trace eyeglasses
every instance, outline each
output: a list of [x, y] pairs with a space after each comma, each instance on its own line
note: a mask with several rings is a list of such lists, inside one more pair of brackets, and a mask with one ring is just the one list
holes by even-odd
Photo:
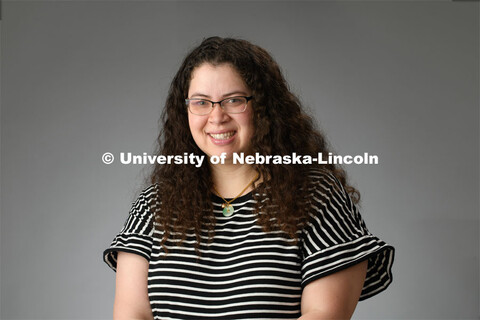
[[189, 99], [185, 99], [186, 105], [188, 106], [188, 110], [193, 114], [198, 115], [206, 115], [210, 113], [213, 109], [215, 104], [219, 104], [224, 112], [232, 114], [241, 113], [245, 111], [248, 103], [254, 96], [245, 97], [247, 96], [236, 96], [234, 97], [230, 97], [217, 102], [205, 99], [199, 99], [195, 98]]

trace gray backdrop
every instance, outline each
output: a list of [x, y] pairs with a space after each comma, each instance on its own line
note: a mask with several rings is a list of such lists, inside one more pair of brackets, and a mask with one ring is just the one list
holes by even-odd
[[478, 319], [479, 293], [479, 4], [474, 2], [363, 2], [264, 2], [16, 1], [3, 1], [1, 42], [2, 67], [1, 154], [1, 319], [109, 319], [114, 297], [114, 273], [102, 262], [102, 253], [121, 227], [148, 171], [138, 165], [102, 164], [102, 153], [152, 152], [158, 129], [157, 123], [170, 81], [185, 54], [205, 37], [213, 35], [243, 37], [266, 48], [276, 57], [293, 89], [312, 112], [338, 154], [377, 153], [380, 165], [346, 165], [352, 182], [362, 191], [362, 214], [372, 232], [397, 248], [393, 283], [386, 292], [358, 304], [355, 319]]

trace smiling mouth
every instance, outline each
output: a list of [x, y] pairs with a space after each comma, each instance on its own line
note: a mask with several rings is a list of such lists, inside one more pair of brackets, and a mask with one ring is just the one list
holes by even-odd
[[230, 138], [234, 135], [235, 135], [236, 131], [229, 131], [231, 132], [217, 133], [209, 133], [208, 135], [215, 139], [220, 140], [226, 140]]

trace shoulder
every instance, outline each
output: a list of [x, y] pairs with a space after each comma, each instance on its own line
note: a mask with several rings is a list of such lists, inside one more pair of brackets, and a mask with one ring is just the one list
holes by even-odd
[[155, 183], [143, 188], [139, 195], [139, 198], [143, 198], [149, 200], [156, 198], [160, 191], [160, 185], [157, 183]]
[[310, 187], [311, 189], [319, 191], [322, 190], [337, 194], [341, 194], [346, 195], [346, 192], [344, 187], [334, 174], [334, 173], [325, 169], [321, 168], [313, 168], [309, 170], [308, 175]]
[[158, 184], [152, 184], [148, 186], [143, 188], [139, 194], [137, 198], [137, 202], [140, 199], [148, 202], [152, 202], [152, 203], [157, 200], [159, 195], [160, 195], [160, 185]]
[[341, 217], [349, 216], [356, 216], [358, 209], [342, 183], [336, 177], [333, 172], [320, 168], [318, 169], [312, 169], [309, 173], [309, 191], [307, 197], [307, 201], [313, 211], [313, 214], [317, 219], [320, 212], [324, 219], [325, 215], [335, 220]]
[[144, 188], [138, 195], [135, 200], [132, 204], [131, 213], [134, 211], [143, 215], [150, 215], [155, 212], [159, 205], [159, 201], [160, 189], [159, 184], [153, 184]]

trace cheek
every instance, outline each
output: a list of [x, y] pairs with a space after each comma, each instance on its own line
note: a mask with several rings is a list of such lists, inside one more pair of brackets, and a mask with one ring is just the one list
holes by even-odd
[[198, 119], [194, 119], [196, 118], [189, 115], [188, 120], [190, 130], [192, 134], [196, 131], [198, 130]]
[[199, 117], [191, 116], [189, 116], [188, 120], [190, 132], [195, 140], [198, 144], [199, 139], [200, 139], [204, 129], [205, 124], [205, 120]]
[[193, 121], [189, 113], [188, 118], [188, 123], [190, 131], [191, 132], [193, 132], [192, 128], [193, 126]]
[[242, 126], [246, 129], [246, 133], [249, 137], [253, 136], [254, 132], [254, 124], [253, 115], [250, 111], [248, 114], [246, 113], [244, 118], [242, 118]]

